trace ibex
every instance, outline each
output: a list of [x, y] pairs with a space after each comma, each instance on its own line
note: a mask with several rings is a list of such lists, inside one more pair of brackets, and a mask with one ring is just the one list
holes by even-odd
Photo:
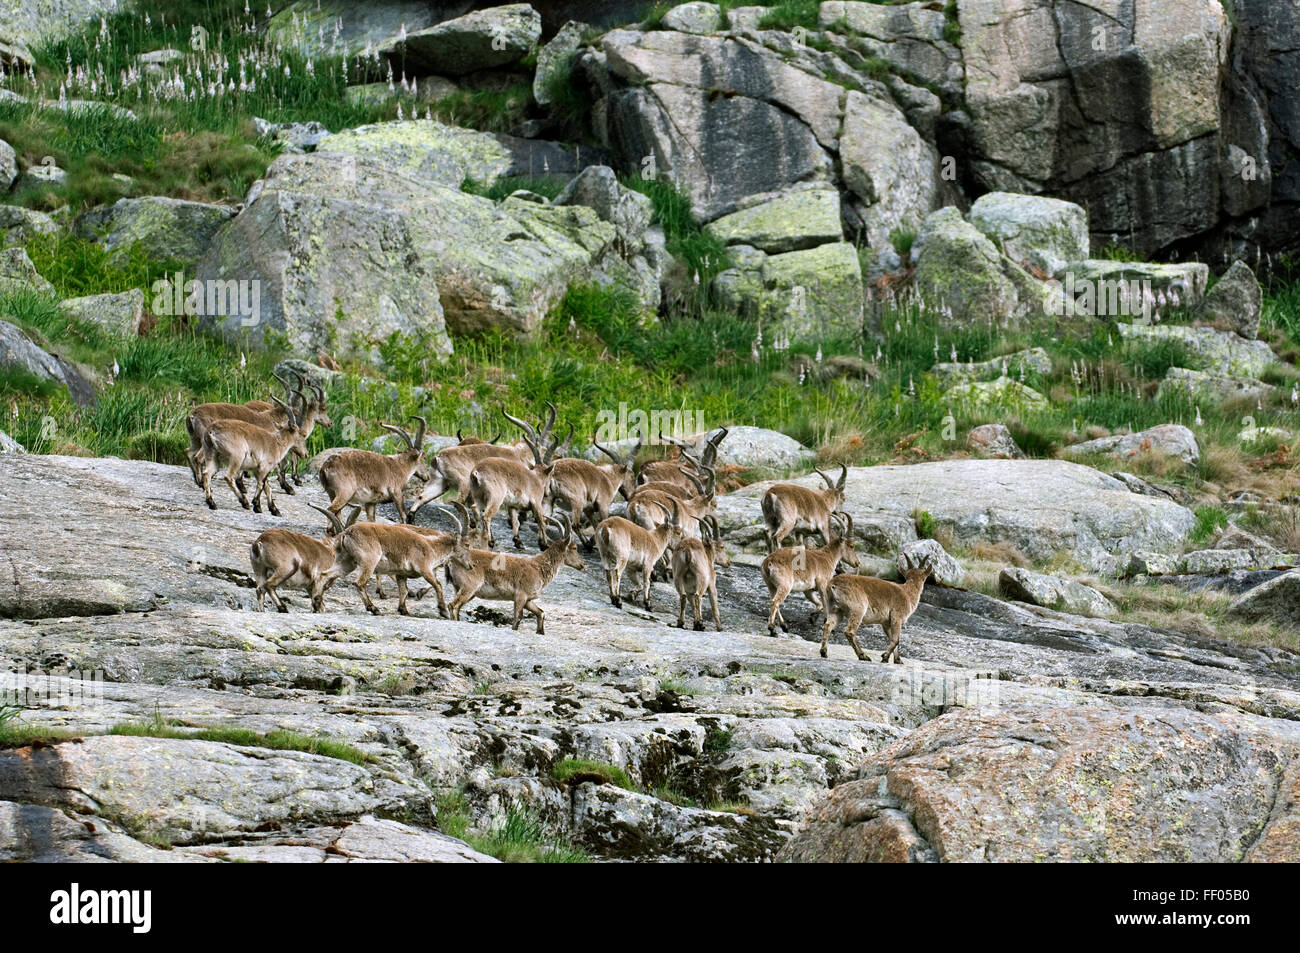
[[597, 527], [596, 544], [605, 574], [612, 605], [621, 607], [620, 586], [625, 570], [635, 578], [640, 577], [644, 608], [650, 609], [650, 595], [654, 568], [666, 551], [683, 538], [679, 506], [676, 500], [671, 500], [671, 509], [657, 502], [651, 505], [663, 508], [669, 519], [650, 531], [622, 517], [609, 517]]
[[225, 480], [244, 508], [248, 510], [250, 503], [243, 488], [235, 483], [244, 470], [253, 473], [256, 483], [251, 505], [254, 512], [261, 512], [260, 497], [265, 495], [269, 512], [273, 515], [280, 515], [270, 492], [268, 477], [295, 444], [302, 445], [300, 423], [291, 409], [277, 398], [273, 398], [286, 415], [269, 430], [245, 421], [229, 420], [214, 421], [205, 432], [201, 449], [204, 463], [200, 479], [207, 505], [213, 510], [217, 508], [211, 492], [211, 479], [218, 469], [224, 469]]
[[[220, 420], [238, 420], [256, 425], [268, 430], [273, 429], [287, 417], [281, 406], [294, 407], [300, 401], [304, 404], [303, 423], [307, 425], [306, 401], [301, 392], [301, 385], [295, 388], [277, 374], [276, 379], [283, 385], [285, 392], [285, 403], [278, 406], [274, 403], [263, 401], [251, 401], [244, 404], [218, 403], [207, 403], [196, 406], [186, 417], [185, 424], [189, 439], [189, 445], [186, 454], [196, 486], [202, 486], [202, 474], [204, 467], [202, 452], [203, 437], [212, 424]], [[293, 493], [282, 472], [280, 480], [281, 486], [287, 493]], [[243, 492], [242, 474], [238, 481]]]
[[719, 445], [729, 432], [725, 427], [707, 436], [703, 449], [698, 454], [694, 446], [661, 434], [661, 439], [679, 448], [679, 458], [648, 462], [643, 466], [638, 478], [639, 484], [660, 481], [671, 483], [689, 491], [691, 487], [686, 474], [702, 475], [703, 471], [714, 466]]
[[430, 479], [430, 471], [423, 454], [422, 446], [427, 424], [423, 417], [416, 417], [419, 426], [414, 440], [404, 428], [382, 423], [383, 428], [398, 435], [407, 444], [407, 449], [393, 454], [386, 455], [364, 450], [346, 450], [332, 457], [322, 465], [319, 476], [321, 484], [331, 498], [330, 509], [337, 517], [345, 506], [352, 505], [365, 508], [367, 521], [373, 522], [377, 504], [390, 502], [395, 504], [401, 522], [409, 522], [404, 500], [406, 488], [412, 476], [425, 480]]
[[[804, 546], [782, 548], [769, 553], [762, 562], [760, 571], [771, 596], [768, 622], [769, 634], [775, 636], [778, 622], [784, 632], [790, 631], [779, 608], [792, 592], [802, 592], [815, 609], [824, 612], [830, 584], [841, 561], [854, 569], [860, 565], [854, 545], [852, 517], [845, 513], [834, 513], [832, 517], [832, 537], [826, 545], [817, 549]], [[834, 530], [836, 519], [843, 519], [844, 529], [838, 532]]]
[[501, 410], [506, 419], [520, 427], [535, 461], [532, 469], [514, 459], [492, 457], [481, 461], [471, 473], [468, 486], [468, 499], [489, 548], [496, 548], [491, 522], [498, 511], [504, 507], [509, 515], [515, 549], [524, 548], [519, 534], [519, 514], [522, 509], [531, 511], [538, 527], [539, 547], [546, 548], [545, 519], [548, 501], [547, 492], [559, 443], [558, 437], [553, 438], [544, 452], [540, 445], [549, 437], [556, 410], [551, 406], [551, 418], [539, 434], [528, 423]]
[[855, 638], [860, 624], [879, 624], [888, 638], [888, 644], [880, 661], [887, 662], [892, 654], [894, 662], [900, 664], [899, 643], [903, 626], [915, 611], [931, 567], [925, 565], [904, 571], [905, 582], [901, 584], [873, 577], [845, 574], [836, 575], [831, 582], [820, 651], [821, 657], [826, 658], [829, 635], [841, 619], [847, 619], [845, 635], [860, 660], [868, 659]]
[[435, 456], [430, 466], [431, 478], [415, 499], [411, 508], [412, 515], [426, 504], [443, 496], [453, 490], [461, 500], [466, 499], [469, 476], [479, 463], [490, 458], [512, 459], [524, 464], [530, 463], [533, 458], [528, 446], [497, 446], [493, 443], [473, 442], [476, 438], [464, 438], [461, 444], [445, 448]]
[[[267, 596], [281, 613], [289, 610], [276, 591], [281, 586], [309, 591], [313, 612], [323, 612], [324, 593], [339, 578], [340, 572], [336, 565], [337, 536], [329, 535], [322, 539], [316, 539], [290, 530], [276, 528], [263, 531], [250, 547], [250, 558], [258, 599], [258, 611], [264, 611], [264, 601]], [[349, 524], [361, 513], [359, 509], [352, 514]]]
[[[600, 465], [576, 458], [565, 458], [556, 461], [552, 470], [548, 492], [553, 506], [557, 503], [568, 509], [572, 516], [573, 525], [580, 542], [585, 546], [593, 545], [595, 528], [609, 515], [609, 509], [618, 493], [629, 499], [635, 487], [634, 460], [641, 446], [640, 440], [626, 456], [621, 455], [593, 441], [593, 446], [611, 459], [613, 463]], [[592, 536], [584, 538], [582, 532], [584, 523], [591, 527]]]
[[666, 486], [658, 481], [653, 484], [644, 484], [636, 489], [630, 499], [627, 510], [630, 518], [644, 529], [653, 530], [663, 522], [670, 503], [675, 503], [680, 513], [683, 534], [690, 537], [699, 537], [699, 521], [715, 512], [716, 502], [713, 490], [714, 483], [713, 470], [704, 470], [707, 486], [688, 473], [681, 474], [695, 492], [691, 495], [674, 486]]
[[[549, 523], [558, 527], [563, 535], [550, 543], [543, 552], [530, 556], [521, 556], [476, 549], [467, 550], [467, 558], [454, 560], [448, 565], [447, 574], [457, 591], [449, 607], [450, 618], [458, 621], [464, 605], [474, 598], [492, 601], [508, 601], [513, 603], [513, 629], [518, 631], [525, 609], [537, 619], [537, 634], [544, 635], [544, 613], [537, 600], [542, 591], [556, 578], [562, 565], [581, 570], [585, 567], [568, 519], [561, 515], [559, 520], [549, 519]], [[548, 531], [543, 524], [543, 536]]]
[[396, 578], [399, 601], [398, 613], [407, 615], [407, 579], [419, 577], [425, 579], [438, 595], [440, 613], [446, 618], [447, 608], [437, 573], [450, 561], [468, 561], [468, 551], [462, 537], [445, 534], [440, 538], [433, 538], [403, 524], [356, 523], [345, 526], [332, 509], [311, 506], [328, 517], [334, 535], [338, 537], [335, 547], [339, 579], [348, 576], [353, 570], [360, 569], [355, 585], [369, 611], [376, 615], [381, 614], [366, 589], [372, 575], [387, 575]]
[[830, 519], [832, 513], [840, 510], [844, 502], [847, 467], [843, 466], [839, 480], [834, 482], [820, 470], [816, 471], [826, 483], [826, 489], [816, 490], [793, 484], [777, 484], [767, 489], [761, 504], [766, 530], [767, 549], [771, 552], [780, 547], [791, 532], [809, 533], [816, 531], [828, 542], [831, 537]]
[[716, 588], [716, 566], [730, 567], [730, 559], [723, 544], [716, 519], [709, 515], [701, 524], [701, 539], [681, 539], [672, 550], [672, 578], [680, 599], [677, 627], [683, 629], [687, 597], [692, 599], [695, 631], [703, 631], [702, 596], [708, 594], [717, 631], [722, 631]]
[[[303, 438], [303, 450], [300, 454], [297, 444], [293, 448], [278, 469], [279, 482], [283, 490], [290, 495], [294, 495], [295, 491], [285, 477], [292, 475], [294, 485], [302, 486], [302, 479], [298, 471], [298, 463], [307, 459], [305, 443], [317, 425], [332, 427], [333, 423], [326, 409], [327, 400], [324, 390], [314, 382], [308, 381], [304, 382], [313, 392], [313, 398], [306, 398], [302, 391], [304, 380], [296, 371], [291, 371], [298, 380], [298, 386], [295, 390], [295, 395], [302, 404], [301, 412], [296, 411], [301, 421], [300, 427]], [[270, 409], [274, 405], [260, 401], [251, 401], [244, 405], [251, 409]], [[291, 401], [290, 406], [297, 406]], [[295, 459], [290, 464], [290, 457]], [[284, 381], [277, 376], [277, 380]]]

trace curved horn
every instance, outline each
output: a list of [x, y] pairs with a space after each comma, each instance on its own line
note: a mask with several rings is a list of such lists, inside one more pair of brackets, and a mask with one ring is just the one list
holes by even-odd
[[619, 461], [622, 465], [630, 469], [634, 466], [634, 462], [643, 445], [643, 441], [639, 437], [632, 449], [627, 455], [625, 460]]
[[712, 514], [708, 514], [704, 517], [704, 521], [707, 522], [713, 535], [714, 540], [721, 541], [721, 534], [719, 525], [716, 517]]
[[426, 418], [418, 415], [413, 418], [418, 421], [419, 425], [413, 443], [412, 449], [418, 450], [422, 449], [423, 443], [428, 427]]
[[346, 528], [333, 511], [313, 504], [308, 504], [311, 508], [315, 509], [325, 515], [330, 520], [330, 530], [326, 535], [335, 536], [341, 535]]
[[847, 475], [847, 465], [842, 463], [842, 472], [835, 486], [836, 489], [842, 490], [845, 486]]
[[719, 445], [728, 432], [727, 428], [721, 428], [716, 434], [709, 437], [700, 458], [701, 465], [707, 467], [712, 466], [716, 459]]
[[460, 500], [452, 502], [452, 506], [456, 508], [460, 513], [465, 527], [464, 532], [466, 539], [471, 525], [471, 518], [469, 510]]
[[409, 449], [416, 449], [415, 445], [409, 433], [403, 428], [393, 425], [381, 422], [380, 427], [396, 434], [403, 439]]
[[[557, 456], [561, 458], [567, 454], [574, 432], [574, 425], [570, 423], [569, 433], [562, 445], [559, 442], [557, 438], [553, 439], [552, 446], [548, 451], [545, 458], [544, 465], [552, 462]], [[557, 453], [561, 446], [563, 450]]]
[[272, 402], [282, 407], [288, 416], [289, 421], [292, 426], [296, 428], [300, 425], [300, 421], [292, 407], [273, 395], [271, 398]]
[[530, 443], [537, 440], [537, 434], [533, 427], [525, 421], [508, 413], [503, 405], [501, 405], [501, 412], [504, 418], [519, 428], [525, 435], [525, 437]]
[[826, 484], [827, 488], [834, 489], [835, 485], [834, 483], [824, 472], [817, 468], [814, 470], [822, 477]]
[[546, 405], [548, 409], [549, 416], [540, 431], [539, 444], [544, 444], [550, 437], [559, 412], [551, 401], [547, 401]]
[[695, 488], [698, 496], [702, 497], [706, 495], [706, 490], [704, 484], [699, 481], [695, 476], [683, 470], [681, 472], [683, 476], [691, 482]]
[[593, 447], [611, 459], [614, 463], [622, 465], [625, 461], [620, 456], [610, 449], [603, 446], [598, 443], [593, 435], [592, 443]]
[[445, 505], [439, 505], [439, 509], [446, 512], [446, 513], [456, 526], [456, 535], [463, 539], [465, 535], [465, 531], [464, 527], [454, 511], [449, 507]]
[[503, 434], [499, 432], [488, 442], [493, 445], [496, 445], [503, 435]]

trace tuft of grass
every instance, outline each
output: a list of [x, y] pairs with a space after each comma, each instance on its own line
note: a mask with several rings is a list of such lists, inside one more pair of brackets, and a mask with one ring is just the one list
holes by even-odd
[[638, 790], [624, 770], [615, 765], [591, 760], [567, 758], [556, 763], [552, 770], [552, 777], [559, 781], [577, 783], [592, 781], [602, 784], [610, 784], [631, 791]]
[[733, 730], [729, 728], [723, 728], [718, 725], [714, 724], [708, 726], [703, 744], [703, 751], [707, 753], [721, 753], [730, 749], [733, 742]]
[[508, 863], [586, 863], [590, 857], [547, 826], [529, 810], [516, 806], [509, 809], [503, 822], [491, 831], [484, 833], [473, 831], [467, 798], [462, 790], [443, 791], [435, 800], [438, 828], [442, 833], [469, 843], [474, 849]]
[[542, 195], [548, 199], [554, 199], [563, 189], [566, 184], [566, 178], [562, 176], [522, 176], [502, 178], [491, 184], [483, 183], [469, 176], [462, 184], [462, 191], [497, 201], [505, 198], [517, 190], [526, 190]]
[[128, 722], [113, 726], [108, 733], [112, 735], [220, 742], [238, 746], [297, 751], [329, 757], [361, 765], [373, 762], [373, 758], [352, 745], [322, 736], [310, 736], [289, 730], [279, 729], [264, 734], [233, 726], [213, 726], [196, 729], [182, 727], [166, 722], [156, 714], [154, 719], [146, 722]]
[[930, 512], [919, 508], [914, 510], [912, 516], [918, 537], [922, 539], [933, 539], [937, 530], [937, 526], [936, 521]]
[[1195, 509], [1196, 524], [1189, 536], [1189, 541], [1195, 544], [1207, 542], [1220, 530], [1228, 525], [1228, 515], [1222, 508], [1214, 506], [1200, 506]]
[[891, 230], [889, 237], [895, 252], [906, 262], [910, 257], [912, 249], [918, 234], [916, 228], [906, 225], [900, 225]]
[[821, 0], [784, 0], [772, 5], [759, 23], [759, 29], [789, 31], [799, 27], [809, 30], [818, 30], [818, 16]]

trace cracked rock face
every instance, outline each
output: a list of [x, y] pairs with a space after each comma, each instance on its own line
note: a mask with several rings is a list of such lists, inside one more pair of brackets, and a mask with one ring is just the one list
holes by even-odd
[[[752, 564], [718, 572], [724, 632], [671, 628], [674, 593], [656, 584], [651, 609], [610, 607], [599, 565], [564, 570], [543, 596], [547, 635], [493, 623], [499, 604], [470, 603], [464, 622], [440, 620], [431, 600], [412, 600], [412, 617], [396, 616], [391, 594], [370, 617], [347, 582], [329, 590], [325, 614], [311, 614], [301, 593], [288, 592], [290, 614], [255, 614], [246, 548], [269, 525], [319, 534], [321, 492], [311, 485], [280, 499], [282, 518], [246, 513], [225, 496], [208, 512], [185, 469], [132, 461], [5, 455], [0, 463], [0, 536], [21, 542], [0, 554], [0, 667], [5, 688], [34, 692], [22, 723], [65, 732], [67, 740], [0, 753], [0, 859], [179, 861], [485, 860], [440, 830], [440, 797], [458, 790], [473, 828], [488, 833], [522, 810], [594, 857], [623, 860], [930, 859], [1060, 856], [1250, 858], [1294, 856], [1295, 753], [1300, 749], [1300, 659], [1285, 650], [1247, 647], [929, 586], [903, 634], [903, 666], [860, 662], [837, 634], [823, 660], [807, 605], [786, 603], [790, 635], [766, 636], [767, 591]], [[362, 763], [232, 741], [108, 734], [116, 726], [159, 719], [179, 733], [225, 727], [326, 737], [359, 751]], [[894, 553], [911, 516], [871, 513], [865, 502], [899, 495], [863, 476], [888, 478], [891, 467], [850, 473], [854, 527]], [[558, 781], [555, 767], [566, 758], [611, 765], [625, 773], [631, 791], [584, 771]], [[737, 513], [757, 513], [757, 497], [748, 491], [723, 498]], [[76, 693], [71, 672], [102, 672], [97, 691]], [[1018, 474], [1016, 461], [971, 461], [993, 473]], [[862, 631], [866, 649], [883, 647], [883, 632]], [[1181, 508], [1124, 490], [1140, 506]], [[909, 467], [910, 483], [925, 487], [927, 470]]]

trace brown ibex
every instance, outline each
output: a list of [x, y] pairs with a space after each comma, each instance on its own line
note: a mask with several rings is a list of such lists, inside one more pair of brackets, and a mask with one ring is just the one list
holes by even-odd
[[616, 516], [607, 518], [597, 527], [596, 544], [605, 574], [612, 605], [621, 607], [620, 587], [623, 574], [627, 570], [635, 579], [640, 577], [644, 608], [649, 609], [654, 568], [666, 551], [683, 538], [679, 506], [676, 500], [671, 500], [671, 509], [658, 502], [651, 504], [665, 510], [669, 518], [653, 530], [648, 530], [625, 518]]
[[693, 445], [661, 434], [660, 439], [678, 448], [679, 458], [647, 462], [642, 468], [637, 483], [666, 482], [687, 490], [692, 487], [686, 475], [702, 475], [704, 471], [714, 466], [719, 446], [728, 433], [726, 427], [707, 435], [703, 448], [697, 453]]
[[423, 417], [416, 417], [419, 426], [414, 439], [404, 428], [382, 423], [383, 428], [398, 435], [406, 443], [407, 449], [393, 454], [386, 455], [364, 450], [345, 450], [328, 459], [321, 467], [319, 477], [322, 486], [331, 498], [330, 509], [337, 517], [345, 506], [352, 505], [365, 508], [367, 521], [374, 522], [375, 507], [381, 503], [394, 503], [401, 522], [408, 522], [405, 500], [405, 491], [412, 476], [422, 480], [430, 479], [430, 471], [423, 454], [422, 446], [427, 424]]
[[[306, 410], [307, 402], [301, 391], [301, 384], [296, 388], [276, 374], [285, 391], [285, 402], [279, 405], [266, 401], [250, 401], [244, 404], [218, 403], [207, 403], [195, 406], [186, 417], [185, 424], [190, 441], [186, 454], [196, 486], [202, 486], [202, 474], [205, 464], [202, 454], [203, 437], [212, 424], [220, 420], [237, 420], [254, 424], [268, 430], [274, 429], [286, 416], [283, 406], [294, 408], [301, 402], [303, 406], [302, 420], [309, 436], [310, 432]], [[279, 483], [285, 492], [293, 494], [282, 472]], [[237, 480], [241, 493], [243, 489], [242, 473]]]
[[468, 552], [463, 537], [443, 534], [435, 538], [405, 524], [355, 523], [345, 526], [332, 509], [327, 509], [310, 504], [328, 517], [333, 534], [338, 537], [335, 547], [339, 579], [345, 577], [355, 570], [360, 569], [355, 585], [369, 611], [376, 615], [381, 614], [366, 589], [372, 576], [386, 575], [396, 578], [399, 601], [398, 613], [407, 615], [407, 580], [418, 577], [426, 580], [438, 595], [440, 613], [446, 618], [447, 608], [437, 573], [450, 561], [468, 561]]
[[847, 619], [845, 635], [860, 660], [868, 659], [855, 638], [860, 624], [879, 624], [888, 638], [888, 644], [880, 661], [887, 662], [892, 654], [894, 662], [900, 664], [899, 643], [903, 626], [917, 608], [925, 582], [931, 571], [929, 564], [904, 571], [905, 582], [901, 584], [873, 577], [845, 574], [836, 575], [831, 582], [820, 651], [821, 657], [826, 658], [829, 635], [841, 619]]
[[815, 531], [821, 534], [824, 541], [829, 541], [831, 537], [830, 517], [832, 513], [841, 510], [844, 502], [847, 467], [843, 466], [839, 480], [834, 482], [823, 471], [815, 470], [827, 484], [825, 489], [811, 489], [795, 484], [776, 484], [769, 488], [764, 495], [761, 503], [766, 532], [767, 549], [771, 552], [783, 545], [784, 539], [794, 531], [806, 535]]
[[683, 629], [687, 599], [691, 597], [695, 630], [703, 632], [702, 597], [706, 592], [709, 596], [716, 629], [722, 631], [716, 588], [716, 566], [730, 567], [730, 559], [723, 544], [716, 519], [710, 515], [701, 522], [701, 539], [681, 539], [672, 550], [672, 578], [680, 599], [677, 627]]
[[550, 446], [543, 451], [541, 445], [548, 438], [555, 419], [555, 407], [550, 405], [551, 417], [540, 433], [524, 421], [509, 414], [502, 408], [503, 416], [524, 431], [524, 438], [534, 458], [534, 464], [531, 468], [516, 460], [496, 457], [485, 459], [476, 466], [470, 475], [468, 486], [468, 501], [472, 507], [481, 534], [490, 549], [496, 546], [491, 523], [498, 511], [504, 507], [509, 515], [515, 549], [524, 548], [519, 533], [519, 513], [523, 510], [530, 510], [538, 526], [539, 547], [546, 548], [545, 520], [548, 503], [547, 492], [559, 443], [558, 437], [551, 438]]
[[250, 504], [244, 489], [235, 482], [244, 471], [253, 473], [256, 484], [251, 505], [253, 512], [261, 512], [260, 497], [265, 496], [269, 513], [279, 515], [269, 487], [269, 476], [293, 446], [302, 444], [300, 423], [292, 410], [277, 398], [273, 398], [286, 415], [269, 430], [252, 423], [235, 420], [213, 421], [204, 433], [202, 446], [203, 464], [201, 483], [209, 509], [217, 508], [211, 492], [211, 477], [222, 468], [225, 480], [244, 508], [248, 509]]
[[[635, 487], [635, 474], [633, 463], [641, 445], [640, 440], [625, 457], [593, 441], [593, 446], [612, 460], [612, 464], [596, 464], [578, 458], [566, 458], [555, 461], [548, 490], [552, 505], [559, 503], [571, 513], [575, 532], [583, 546], [592, 546], [595, 529], [609, 514], [609, 510], [617, 494], [629, 499]], [[591, 528], [592, 535], [584, 538], [582, 528], [585, 523]]]
[[690, 537], [698, 537], [700, 520], [714, 514], [716, 505], [713, 470], [706, 469], [702, 472], [707, 483], [702, 483], [693, 475], [686, 473], [681, 474], [695, 492], [688, 493], [675, 486], [656, 481], [636, 488], [631, 497], [627, 507], [628, 517], [643, 528], [653, 530], [664, 521], [670, 502], [675, 502], [680, 513], [683, 534]]
[[[512, 629], [518, 631], [525, 610], [537, 619], [537, 634], [544, 635], [544, 613], [537, 600], [543, 590], [553, 582], [563, 565], [580, 570], [585, 568], [568, 519], [561, 514], [560, 518], [547, 520], [560, 529], [562, 536], [550, 542], [545, 550], [533, 556], [522, 556], [477, 549], [468, 549], [466, 558], [453, 560], [448, 566], [447, 575], [457, 590], [449, 606], [450, 618], [458, 620], [463, 606], [474, 598], [492, 601], [508, 601], [513, 603]], [[548, 532], [543, 523], [542, 534]]]
[[476, 438], [467, 438], [460, 444], [444, 448], [435, 456], [430, 465], [431, 477], [412, 504], [411, 513], [415, 512], [428, 503], [442, 497], [448, 492], [455, 492], [460, 500], [466, 499], [469, 477], [479, 463], [490, 458], [512, 459], [524, 464], [532, 463], [532, 454], [526, 445], [497, 446], [493, 443], [469, 442]]
[[[780, 610], [785, 599], [793, 592], [803, 593], [816, 609], [824, 612], [829, 586], [840, 562], [857, 569], [859, 562], [854, 545], [852, 517], [844, 513], [834, 513], [832, 517], [832, 535], [830, 541], [820, 549], [803, 546], [780, 548], [768, 554], [761, 564], [760, 573], [769, 590], [770, 596], [768, 625], [769, 633], [775, 637], [777, 623], [785, 633], [790, 631]], [[834, 529], [836, 519], [842, 519], [845, 525], [841, 532]]]
[[[258, 611], [264, 611], [264, 601], [267, 596], [281, 613], [289, 610], [276, 591], [280, 587], [306, 590], [310, 595], [313, 612], [323, 612], [324, 593], [341, 575], [336, 563], [337, 536], [331, 535], [318, 539], [286, 529], [274, 528], [262, 532], [250, 547], [250, 558], [258, 599]], [[349, 524], [361, 513], [359, 509], [352, 514]]]

